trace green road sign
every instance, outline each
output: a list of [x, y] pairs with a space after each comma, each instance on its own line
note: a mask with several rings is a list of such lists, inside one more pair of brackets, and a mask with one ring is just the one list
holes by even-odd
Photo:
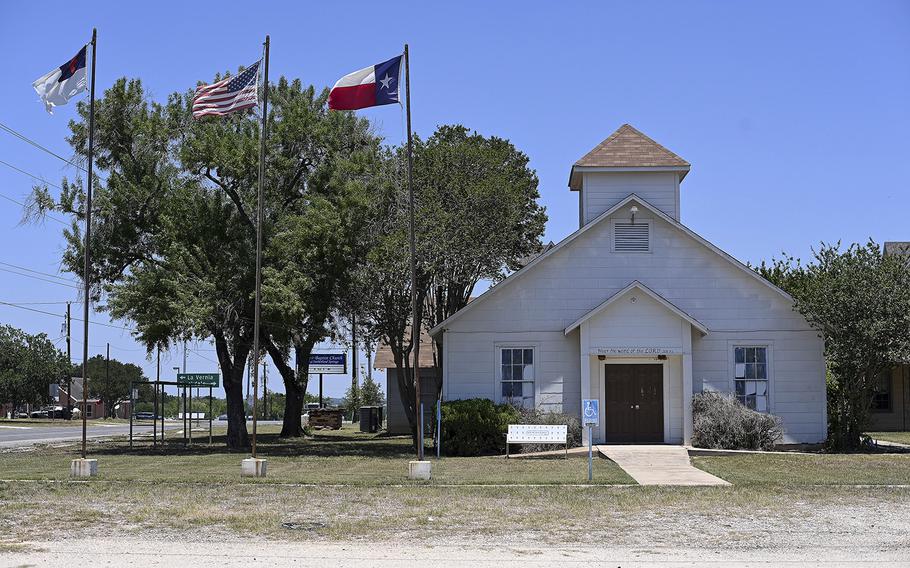
[[219, 373], [177, 373], [177, 381], [179, 385], [186, 386], [215, 387], [219, 386]]

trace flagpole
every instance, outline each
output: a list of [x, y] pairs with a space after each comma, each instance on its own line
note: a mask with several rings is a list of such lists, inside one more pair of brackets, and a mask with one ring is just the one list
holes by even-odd
[[82, 434], [81, 455], [82, 459], [86, 459], [87, 421], [87, 398], [89, 384], [88, 369], [89, 334], [90, 294], [91, 283], [90, 260], [90, 253], [92, 217], [93, 161], [94, 130], [95, 86], [96, 40], [97, 30], [93, 28], [91, 43], [92, 49], [90, 89], [89, 128], [86, 201], [84, 259], [84, 330], [82, 380], [83, 399], [82, 410]]
[[263, 211], [263, 188], [265, 173], [265, 164], [267, 129], [268, 99], [269, 85], [268, 81], [270, 37], [266, 35], [265, 42], [263, 96], [261, 137], [257, 202], [256, 268], [255, 285], [254, 328], [253, 357], [255, 367], [253, 383], [252, 436], [251, 453], [253, 459], [257, 458], [256, 438], [257, 432], [257, 407], [259, 372], [260, 360], [259, 356], [260, 348], [259, 342], [260, 328], [261, 298], [261, 266]]
[[410, 92], [409, 47], [405, 43], [404, 50], [406, 89], [406, 108], [408, 164], [409, 216], [409, 228], [411, 272], [411, 293], [412, 313], [411, 322], [412, 332], [413, 370], [415, 389], [415, 410], [417, 426], [417, 457], [419, 461], [424, 461], [424, 450], [422, 442], [423, 424], [420, 408], [421, 396], [419, 368], [420, 324], [417, 317], [416, 264], [415, 219], [414, 193], [412, 176], [413, 164]]

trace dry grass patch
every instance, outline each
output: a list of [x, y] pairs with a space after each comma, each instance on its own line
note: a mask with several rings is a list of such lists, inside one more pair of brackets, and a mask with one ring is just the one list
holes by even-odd
[[859, 453], [855, 454], [743, 454], [724, 456], [697, 456], [692, 458], [692, 463], [699, 468], [737, 485], [905, 485], [910, 484], [910, 454]]

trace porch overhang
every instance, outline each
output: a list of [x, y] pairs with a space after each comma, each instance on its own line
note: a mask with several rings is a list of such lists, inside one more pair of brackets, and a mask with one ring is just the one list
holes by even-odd
[[564, 334], [567, 335], [587, 321], [598, 314], [630, 292], [637, 290], [653, 299], [669, 311], [688, 322], [704, 336], [709, 332], [707, 327], [689, 314], [672, 303], [637, 280], [635, 280], [621, 290], [612, 295], [599, 305], [594, 308], [583, 315], [564, 330]]

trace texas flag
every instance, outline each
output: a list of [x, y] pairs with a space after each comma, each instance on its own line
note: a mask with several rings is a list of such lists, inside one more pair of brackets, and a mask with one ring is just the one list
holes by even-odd
[[329, 95], [329, 108], [335, 110], [353, 110], [375, 106], [399, 103], [399, 80], [402, 55], [399, 55], [385, 62], [359, 70], [344, 76], [336, 82]]

